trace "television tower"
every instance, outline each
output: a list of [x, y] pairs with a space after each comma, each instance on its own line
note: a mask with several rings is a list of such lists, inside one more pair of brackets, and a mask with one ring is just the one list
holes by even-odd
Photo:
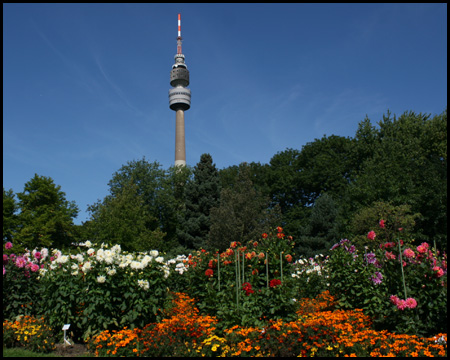
[[175, 166], [186, 166], [185, 135], [184, 111], [188, 110], [190, 106], [191, 93], [190, 89], [186, 88], [189, 84], [189, 72], [185, 63], [185, 57], [182, 53], [181, 21], [180, 14], [178, 15], [178, 26], [177, 49], [177, 53], [175, 56], [175, 63], [172, 67], [170, 75], [170, 84], [173, 88], [169, 90], [169, 103], [170, 109], [176, 111], [175, 149]]

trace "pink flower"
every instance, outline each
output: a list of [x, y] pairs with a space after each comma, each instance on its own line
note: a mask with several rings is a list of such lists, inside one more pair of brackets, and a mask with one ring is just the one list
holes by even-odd
[[376, 236], [375, 232], [374, 231], [370, 231], [367, 235], [367, 238], [371, 240], [374, 240]]
[[438, 278], [444, 275], [444, 273], [443, 269], [437, 266], [435, 266], [434, 268], [433, 266], [433, 271], [436, 271], [436, 275]]
[[25, 259], [21, 256], [20, 256], [16, 258], [16, 266], [20, 268], [26, 267], [25, 266], [27, 263]]
[[408, 298], [405, 300], [406, 306], [407, 307], [411, 309], [415, 308], [417, 305], [417, 301], [413, 298]]
[[5, 245], [5, 249], [9, 249], [12, 248], [12, 243], [11, 242], [7, 242]]
[[41, 253], [37, 251], [38, 252], [35, 252], [34, 256], [36, 260], [42, 259], [41, 258]]
[[425, 254], [427, 252], [429, 245], [425, 242], [423, 243], [417, 247], [417, 251], [422, 254]]
[[395, 260], [396, 258], [396, 256], [391, 252], [386, 251], [385, 253], [385, 257], [389, 260]]
[[414, 251], [409, 248], [408, 248], [404, 250], [403, 255], [409, 259], [414, 258], [415, 256], [415, 255]]
[[34, 272], [38, 271], [39, 269], [39, 265], [35, 264], [32, 264], [31, 267], [31, 271]]
[[397, 302], [397, 304], [396, 305], [399, 310], [403, 310], [407, 307], [406, 305], [406, 301], [401, 299]]
[[381, 219], [379, 223], [380, 228], [385, 228], [385, 220]]
[[400, 299], [395, 295], [391, 295], [390, 297], [390, 301], [395, 305], [397, 305]]

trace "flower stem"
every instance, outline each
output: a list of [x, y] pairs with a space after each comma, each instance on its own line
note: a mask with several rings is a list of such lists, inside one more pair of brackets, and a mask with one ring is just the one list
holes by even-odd
[[403, 266], [402, 254], [401, 249], [400, 240], [398, 236], [399, 253], [400, 255], [400, 264], [401, 268], [402, 276], [404, 291], [405, 298], [406, 300], [407, 296], [405, 280]]

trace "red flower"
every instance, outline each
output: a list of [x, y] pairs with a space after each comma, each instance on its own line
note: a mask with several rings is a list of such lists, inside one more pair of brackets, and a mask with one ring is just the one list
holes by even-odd
[[280, 234], [283, 230], [282, 227], [278, 226], [277, 229], [277, 230]]
[[385, 220], [381, 219], [379, 223], [380, 228], [385, 228]]
[[214, 272], [213, 271], [212, 269], [208, 269], [205, 271], [205, 275], [208, 277], [212, 277]]
[[277, 237], [280, 239], [284, 238], [285, 235], [283, 233], [279, 232], [278, 234], [277, 232]]
[[370, 231], [367, 235], [367, 238], [371, 240], [374, 240], [376, 236], [375, 232], [374, 231]]
[[289, 254], [285, 256], [286, 259], [289, 263], [292, 262], [292, 256]]
[[270, 281], [269, 284], [270, 287], [273, 288], [279, 285], [281, 285], [281, 280], [277, 279], [274, 279]]
[[250, 283], [246, 282], [244, 283], [243, 284], [243, 289], [246, 293], [246, 296], [249, 296], [249, 294], [254, 293], [254, 290], [252, 290], [252, 287]]
[[262, 236], [264, 239], [268, 237], [268, 234], [267, 233], [263, 233]]

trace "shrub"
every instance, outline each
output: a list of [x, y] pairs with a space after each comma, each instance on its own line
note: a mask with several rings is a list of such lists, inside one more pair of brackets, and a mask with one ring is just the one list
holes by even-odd
[[[427, 242], [417, 246], [404, 243], [400, 238], [401, 234], [398, 230], [396, 241], [383, 242], [377, 239], [377, 246], [366, 247], [364, 253], [360, 251], [346, 239], [342, 240], [333, 246], [333, 252], [328, 262], [330, 278], [330, 290], [336, 297], [340, 308], [351, 309], [359, 308], [364, 309], [365, 313], [374, 318], [374, 323], [376, 328], [414, 335], [429, 336], [439, 332], [447, 332], [447, 258], [445, 253], [442, 257], [436, 249], [432, 250]], [[373, 229], [366, 237], [375, 239], [377, 235]], [[380, 227], [385, 226], [385, 222], [380, 220]]]

